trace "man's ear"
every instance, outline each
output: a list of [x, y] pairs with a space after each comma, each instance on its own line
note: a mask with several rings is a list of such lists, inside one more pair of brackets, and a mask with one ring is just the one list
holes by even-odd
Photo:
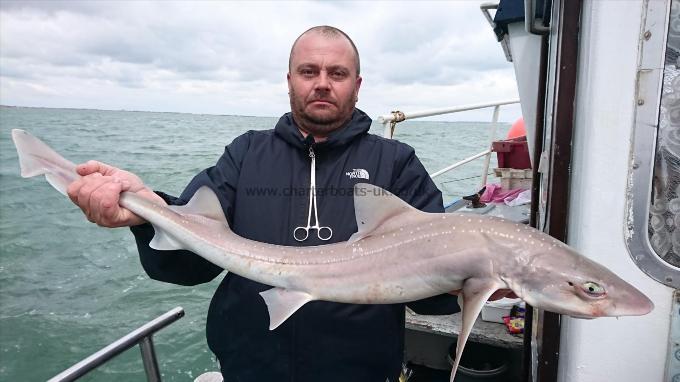
[[359, 92], [362, 81], [362, 77], [361, 76], [357, 76], [356, 83], [356, 95], [358, 98], [358, 92]]

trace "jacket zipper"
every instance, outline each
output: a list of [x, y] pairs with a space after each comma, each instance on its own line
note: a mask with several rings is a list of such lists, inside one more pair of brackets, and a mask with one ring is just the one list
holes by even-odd
[[316, 170], [315, 165], [315, 153], [312, 145], [310, 145], [309, 150], [309, 154], [308, 154], [311, 159], [311, 173], [309, 174], [313, 174], [310, 177], [310, 192], [315, 192], [316, 188], [315, 182], [311, 181], [314, 179], [314, 175]]
[[[299, 317], [292, 317], [292, 328], [291, 355], [289, 361], [290, 373], [290, 377], [289, 382], [294, 382], [297, 378], [298, 371], [297, 368], [297, 355], [298, 341], [297, 328]], [[311, 165], [310, 180], [310, 193], [315, 193], [315, 182], [313, 182], [315, 170], [315, 154], [313, 149], [313, 145], [310, 145], [308, 155], [311, 160], [310, 167]], [[310, 204], [309, 208], [312, 208], [312, 205]], [[311, 214], [311, 210], [307, 212]]]

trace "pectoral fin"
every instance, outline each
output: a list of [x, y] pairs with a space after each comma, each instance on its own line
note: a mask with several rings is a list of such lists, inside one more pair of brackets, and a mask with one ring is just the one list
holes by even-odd
[[484, 305], [488, 299], [500, 286], [496, 281], [490, 280], [472, 278], [465, 281], [463, 288], [459, 296], [459, 301], [462, 300], [461, 307], [462, 321], [461, 330], [458, 336], [455, 359], [450, 378], [450, 382], [453, 382], [462, 353], [472, 328]]
[[313, 297], [307, 293], [298, 291], [290, 290], [282, 288], [273, 288], [260, 293], [264, 300], [268, 308], [270, 319], [270, 330], [274, 330], [286, 320], [301, 307], [306, 303], [313, 300]]

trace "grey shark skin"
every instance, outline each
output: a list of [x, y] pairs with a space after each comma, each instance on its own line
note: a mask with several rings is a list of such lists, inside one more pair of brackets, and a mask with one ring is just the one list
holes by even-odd
[[[420, 212], [381, 188], [368, 184], [356, 184], [354, 192], [355, 211], [359, 230], [347, 242], [311, 247], [290, 247], [267, 244], [242, 238], [230, 230], [216, 195], [207, 187], [200, 188], [186, 206], [162, 206], [127, 192], [121, 195], [120, 204], [153, 224], [156, 233], [150, 245], [159, 250], [188, 249], [228, 271], [274, 287], [261, 293], [270, 314], [270, 330], [275, 329], [305, 303], [315, 300], [365, 304], [403, 303], [457, 290], [463, 302], [462, 323], [451, 379], [453, 381], [460, 357], [472, 327], [485, 302], [498, 289], [510, 289], [534, 307], [581, 318], [648, 314], [654, 306], [646, 296], [603, 266], [590, 260], [559, 241], [531, 227], [498, 218], [465, 214], [435, 214]], [[13, 129], [12, 134], [19, 155], [22, 177], [44, 174], [51, 185], [64, 194], [68, 184], [78, 178], [74, 164], [64, 159], [41, 141], [24, 131]]]

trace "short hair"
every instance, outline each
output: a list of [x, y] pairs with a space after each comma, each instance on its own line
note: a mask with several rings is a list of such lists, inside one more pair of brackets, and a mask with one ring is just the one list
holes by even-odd
[[346, 33], [339, 29], [331, 26], [326, 25], [322, 25], [313, 27], [307, 30], [297, 37], [292, 46], [289, 57], [289, 72], [292, 68], [292, 58], [294, 49], [297, 44], [299, 39], [303, 36], [309, 33], [318, 33], [325, 37], [330, 38], [334, 38], [343, 37], [349, 41], [355, 56], [356, 73], [357, 77], [360, 73], [360, 63], [359, 54], [357, 49], [353, 41]]

